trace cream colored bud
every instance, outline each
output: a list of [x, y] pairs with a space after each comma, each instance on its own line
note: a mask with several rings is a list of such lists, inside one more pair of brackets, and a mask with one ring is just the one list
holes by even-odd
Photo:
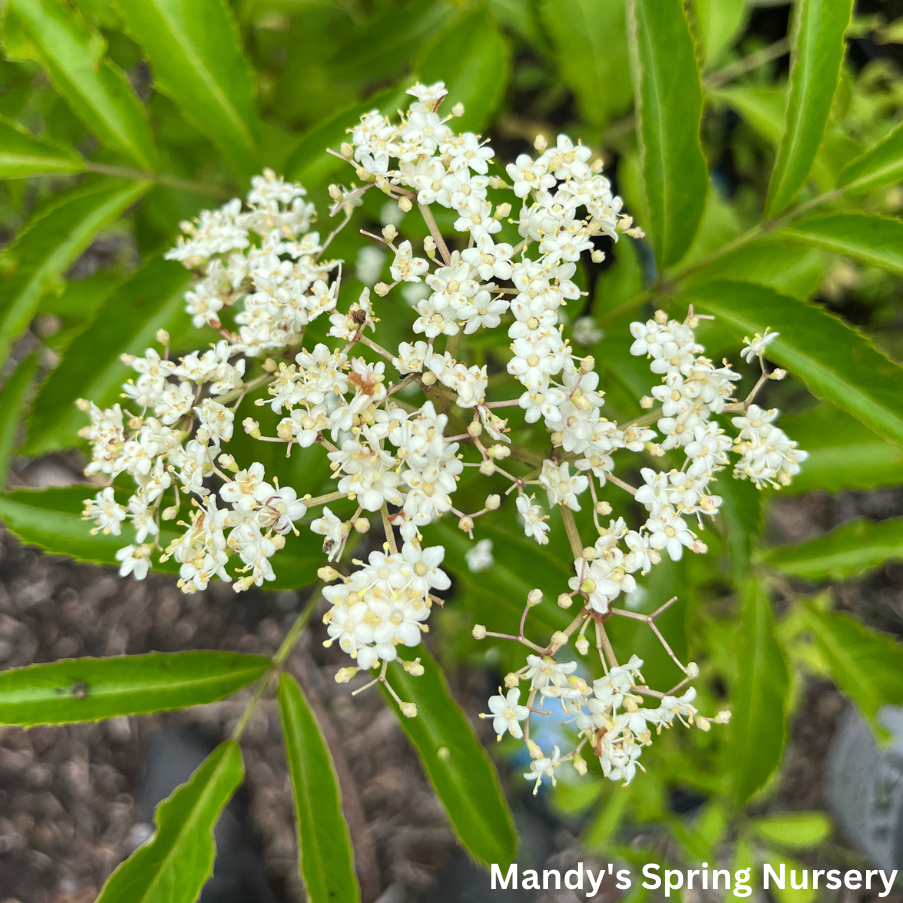
[[598, 514], [606, 516], [612, 513], [612, 508], [610, 504], [606, 501], [602, 501], [596, 504], [595, 509]]
[[428, 386], [434, 385], [437, 381], [436, 375], [431, 371], [426, 371], [421, 378], [422, 384]]
[[640, 407], [645, 410], [649, 410], [653, 407], [655, 400], [652, 396], [643, 396], [640, 400]]
[[351, 158], [353, 155], [353, 146], [347, 142], [343, 142], [340, 147], [340, 153], [346, 158]]
[[412, 201], [407, 197], [403, 197], [399, 199], [398, 205], [399, 209], [402, 213], [407, 213], [411, 211], [413, 206]]
[[487, 634], [487, 631], [485, 625], [475, 624], [472, 630], [472, 636], [477, 640], [481, 640], [485, 638]]
[[519, 682], [519, 678], [517, 674], [513, 672], [506, 674], [504, 681], [506, 688], [513, 688], [517, 686]]
[[558, 605], [563, 609], [567, 609], [571, 607], [573, 603], [573, 599], [569, 594], [565, 593], [561, 593], [558, 598]]
[[170, 340], [170, 335], [168, 331], [164, 329], [159, 329], [156, 334], [156, 338], [157, 342], [163, 345], [168, 345]]
[[374, 291], [378, 296], [383, 297], [387, 295], [389, 291], [389, 285], [384, 282], [379, 282], [374, 285]]
[[695, 720], [695, 726], [700, 730], [704, 732], [710, 731], [711, 727], [709, 719], [703, 716], [697, 716]]
[[452, 108], [451, 112], [453, 116], [459, 118], [463, 116], [465, 111], [464, 105], [458, 101]]
[[136, 359], [136, 356], [128, 353], [124, 353], [120, 355], [120, 359], [122, 363], [129, 367], [133, 365]]
[[645, 446], [649, 454], [654, 457], [663, 457], [666, 453], [660, 444], [649, 442]]
[[178, 506], [173, 505], [163, 510], [161, 515], [163, 520], [167, 521], [174, 520], [178, 514], [179, 510]]
[[497, 219], [501, 219], [509, 216], [511, 212], [512, 208], [510, 203], [503, 203], [497, 207], [494, 216]]
[[466, 515], [459, 518], [458, 527], [462, 532], [468, 533], [472, 532], [474, 526], [474, 522], [471, 516]]
[[218, 461], [221, 468], [233, 473], [237, 472], [239, 468], [232, 454], [224, 453], [219, 456]]
[[656, 310], [654, 314], [654, 321], [660, 325], [663, 325], [667, 323], [668, 319], [667, 313], [662, 310]]
[[564, 436], [562, 431], [553, 431], [550, 437], [552, 444], [557, 447], [563, 443]]
[[553, 646], [560, 647], [568, 644], [569, 638], [563, 631], [555, 631], [550, 639]]
[[331, 566], [327, 565], [319, 568], [317, 572], [319, 579], [325, 582], [331, 582], [336, 579], [339, 575], [338, 571]]
[[478, 438], [482, 434], [483, 430], [482, 424], [479, 420], [475, 420], [470, 423], [467, 428], [467, 432], [470, 436], [474, 438]]
[[547, 140], [543, 134], [539, 134], [535, 137], [533, 147], [538, 151], [543, 152], [548, 146]]
[[769, 379], [773, 380], [778, 381], [785, 379], [787, 375], [787, 371], [783, 369], [777, 368], [769, 374]]
[[335, 681], [341, 684], [348, 683], [356, 674], [360, 669], [356, 667], [343, 667], [335, 674]]
[[496, 510], [500, 507], [501, 501], [501, 497], [497, 494], [492, 494], [487, 497], [485, 503], [485, 507], [490, 510]]
[[582, 557], [588, 561], [592, 561], [596, 559], [597, 555], [595, 548], [591, 546], [583, 548]]
[[575, 755], [572, 760], [572, 764], [574, 769], [579, 775], [584, 776], [587, 774], [587, 764], [585, 759], [581, 756]]
[[697, 663], [692, 661], [687, 663], [686, 669], [686, 673], [689, 678], [694, 679], [698, 677], [700, 671], [699, 667]]
[[277, 361], [272, 358], [266, 358], [263, 362], [262, 366], [265, 371], [269, 373], [274, 373], [278, 369], [278, 365]]
[[575, 646], [577, 650], [581, 655], [585, 655], [589, 652], [590, 646], [588, 639], [584, 636], [580, 636], [575, 643]]
[[435, 241], [431, 236], [427, 236], [424, 240], [423, 246], [426, 253], [431, 256], [435, 253], [437, 245]]
[[528, 740], [527, 743], [528, 750], [531, 757], [537, 759], [544, 757], [542, 751], [538, 744], [532, 740]]
[[293, 436], [293, 425], [290, 419], [286, 418], [279, 422], [276, 432], [278, 437], [286, 441], [290, 441]]
[[358, 166], [355, 170], [357, 176], [361, 181], [368, 182], [372, 181], [373, 177], [364, 167]]
[[594, 357], [590, 355], [585, 357], [581, 360], [581, 370], [585, 373], [593, 371], [595, 367], [595, 361]]
[[402, 705], [401, 710], [404, 716], [408, 718], [415, 718], [417, 715], [417, 706], [413, 703], [409, 702]]
[[328, 192], [331, 199], [335, 201], [339, 201], [343, 199], [343, 194], [342, 190], [339, 185], [335, 184], [330, 184], [328, 187]]
[[355, 520], [353, 524], [354, 529], [359, 533], [364, 534], [370, 530], [370, 522], [367, 518], [361, 517]]
[[245, 432], [253, 438], [259, 439], [261, 437], [261, 433], [258, 422], [249, 417], [243, 420], [243, 428]]
[[496, 466], [491, 459], [485, 459], [479, 466], [480, 473], [486, 476], [492, 476], [496, 470]]
[[731, 718], [731, 712], [728, 710], [720, 710], [712, 720], [718, 724], [726, 724], [730, 722]]
[[382, 235], [387, 242], [392, 242], [398, 235], [398, 231], [395, 225], [390, 223], [382, 229]]
[[600, 250], [593, 250], [591, 253], [591, 258], [592, 262], [598, 264], [602, 263], [605, 259], [605, 253]]
[[541, 590], [536, 587], [529, 592], [527, 597], [529, 606], [534, 606], [540, 604], [543, 600], [543, 594]]
[[506, 184], [502, 178], [494, 175], [489, 177], [489, 187], [496, 190], [507, 187]]
[[415, 678], [423, 675], [425, 670], [419, 659], [414, 660], [405, 664], [405, 671]]

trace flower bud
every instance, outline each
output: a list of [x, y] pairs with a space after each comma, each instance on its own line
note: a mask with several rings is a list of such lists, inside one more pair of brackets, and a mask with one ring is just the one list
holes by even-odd
[[249, 417], [243, 420], [243, 427], [245, 432], [253, 438], [258, 439], [261, 437], [261, 433], [258, 422]]
[[587, 373], [593, 371], [595, 367], [595, 360], [593, 356], [589, 355], [581, 359], [580, 367], [582, 372]]
[[429, 386], [433, 385], [437, 382], [437, 378], [432, 371], [426, 371], [421, 378], [422, 385]]
[[474, 522], [471, 516], [466, 515], [461, 517], [458, 523], [458, 528], [463, 532], [468, 533], [472, 532], [474, 526]]
[[532, 607], [541, 603], [543, 599], [543, 594], [541, 590], [537, 588], [530, 590], [527, 597], [528, 601], [528, 605]]
[[490, 459], [485, 459], [479, 466], [480, 473], [486, 476], [490, 476], [494, 474], [496, 469], [494, 462]]
[[335, 681], [338, 683], [348, 683], [356, 674], [360, 669], [356, 667], [343, 667], [335, 674]]
[[728, 710], [720, 710], [717, 714], [712, 720], [718, 724], [726, 724], [730, 722], [731, 718], [731, 712]]
[[388, 284], [384, 282], [378, 282], [373, 286], [374, 291], [378, 296], [383, 297], [387, 295], [390, 289]]
[[370, 522], [367, 518], [361, 517], [355, 520], [353, 524], [354, 529], [359, 533], [364, 534], [370, 530]]
[[580, 636], [576, 642], [575, 641], [575, 646], [578, 652], [582, 655], [586, 655], [590, 648], [590, 644], [588, 640], [585, 636]]
[[555, 631], [551, 638], [551, 644], [558, 647], [567, 645], [569, 640], [568, 636], [562, 631]]
[[517, 686], [519, 682], [519, 676], [515, 673], [511, 672], [506, 675], [504, 681], [506, 688], [513, 688]]
[[579, 755], [575, 755], [572, 760], [572, 764], [574, 769], [579, 775], [584, 776], [587, 774], [587, 764], [585, 759]]
[[174, 520], [178, 514], [179, 510], [178, 506], [174, 505], [166, 508], [162, 512], [162, 519], [166, 521]]
[[708, 732], [711, 728], [711, 724], [709, 719], [703, 716], [697, 716], [695, 720], [695, 726], [700, 730], [704, 732]]
[[341, 201], [343, 197], [343, 192], [339, 185], [335, 184], [330, 184], [328, 187], [328, 193], [331, 199], [335, 201]]
[[402, 705], [401, 710], [404, 716], [408, 718], [415, 718], [417, 715], [417, 706], [413, 703], [409, 702]]
[[653, 397], [649, 396], [642, 396], [639, 403], [641, 408], [645, 410], [650, 410], [653, 406], [655, 401]]
[[497, 207], [495, 213], [494, 218], [499, 219], [505, 218], [510, 215], [512, 207], [510, 203], [503, 203]]
[[534, 148], [538, 151], [543, 152], [548, 146], [548, 142], [544, 135], [540, 134], [535, 137], [534, 142]]
[[407, 197], [403, 197], [399, 199], [398, 205], [399, 209], [402, 213], [407, 213], [411, 211], [413, 206], [412, 201]]
[[483, 430], [482, 425], [479, 420], [474, 420], [469, 424], [467, 428], [467, 432], [470, 436], [474, 438], [478, 438], [482, 434]]
[[587, 561], [592, 561], [596, 559], [597, 555], [595, 548], [590, 546], [583, 548], [582, 555], [583, 559]]
[[527, 745], [531, 758], [538, 759], [544, 757], [541, 749], [537, 743], [531, 739], [527, 741]]
[[336, 579], [339, 575], [335, 568], [328, 566], [323, 566], [318, 569], [317, 574], [319, 579], [325, 582], [330, 582]]
[[277, 426], [277, 437], [286, 441], [291, 441], [293, 434], [293, 422], [288, 418], [284, 418]]
[[419, 659], [414, 660], [405, 664], [405, 671], [415, 677], [423, 676], [424, 672], [424, 668]]
[[569, 594], [565, 593], [561, 593], [558, 598], [558, 605], [563, 609], [567, 609], [571, 607], [573, 603], [573, 599]]
[[219, 456], [218, 461], [221, 468], [233, 473], [237, 472], [239, 468], [233, 456], [227, 453], [224, 453]]
[[345, 157], [350, 159], [353, 155], [353, 146], [347, 142], [343, 142], [340, 147], [340, 153]]
[[382, 235], [387, 242], [392, 242], [398, 236], [398, 231], [394, 224], [389, 223], [382, 230]]
[[464, 105], [458, 101], [452, 108], [451, 112], [453, 116], [459, 118], [463, 116], [465, 111]]
[[485, 638], [487, 634], [487, 631], [485, 625], [475, 624], [472, 630], [472, 636], [477, 640], [481, 640]]
[[593, 250], [591, 253], [591, 258], [594, 263], [598, 264], [602, 263], [605, 259], [605, 253], [600, 250]]
[[163, 345], [168, 345], [170, 340], [170, 335], [168, 331], [164, 329], [159, 329], [156, 334], [156, 341]]
[[487, 497], [485, 503], [485, 507], [490, 510], [496, 510], [500, 507], [501, 501], [501, 497], [497, 494], [492, 494]]
[[696, 662], [688, 662], [686, 669], [686, 673], [689, 678], [694, 679], [698, 677], [700, 669]]

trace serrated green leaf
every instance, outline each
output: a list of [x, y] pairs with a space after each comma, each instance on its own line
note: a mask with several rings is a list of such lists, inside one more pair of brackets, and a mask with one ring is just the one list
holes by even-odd
[[704, 60], [707, 68], [716, 65], [736, 40], [744, 25], [748, 12], [746, 0], [693, 0], [692, 5], [697, 32], [703, 48]]
[[729, 778], [728, 790], [738, 804], [743, 804], [764, 784], [779, 765], [784, 746], [787, 699], [789, 690], [789, 677], [785, 656], [774, 635], [774, 619], [768, 595], [759, 583], [749, 580], [743, 588], [743, 612], [738, 651], [739, 672], [732, 696], [733, 705], [725, 767]]
[[782, 334], [769, 346], [768, 357], [802, 379], [812, 393], [846, 411], [887, 439], [903, 445], [903, 368], [885, 356], [863, 335], [820, 307], [782, 295], [766, 287], [736, 282], [714, 282], [687, 291], [697, 309], [714, 315], [740, 338], [763, 332], [766, 326]]
[[749, 823], [753, 831], [763, 839], [789, 849], [806, 849], [816, 847], [829, 837], [833, 830], [831, 822], [825, 813], [817, 811], [808, 812], [788, 812], [757, 817]]
[[540, 9], [543, 23], [552, 41], [555, 57], [562, 79], [574, 94], [578, 108], [586, 122], [599, 129], [604, 128], [611, 118], [628, 111], [633, 97], [633, 84], [625, 76], [629, 63], [626, 33], [624, 0], [612, 0], [602, 3], [591, 0], [541, 0]]
[[[0, 521], [23, 543], [40, 547], [50, 554], [64, 555], [78, 560], [119, 567], [115, 552], [130, 542], [131, 530], [126, 530], [122, 536], [90, 534], [90, 525], [81, 519], [85, 499], [93, 496], [98, 488], [93, 486], [74, 486], [41, 490], [17, 489], [0, 493]], [[285, 546], [272, 561], [277, 578], [262, 587], [269, 590], [294, 589], [310, 584], [316, 579], [316, 571], [322, 564], [322, 556], [317, 545], [289, 535]], [[161, 564], [154, 559], [154, 569], [169, 573], [178, 573], [178, 563], [171, 559]], [[165, 547], [177, 534], [166, 526], [161, 531], [161, 544]]]
[[903, 646], [895, 637], [869, 629], [852, 615], [823, 612], [807, 604], [804, 609], [805, 620], [829, 666], [834, 680], [840, 690], [850, 697], [866, 718], [874, 724], [874, 718], [884, 705], [903, 705]]
[[844, 188], [849, 195], [869, 191], [899, 182], [903, 177], [903, 125], [902, 123], [881, 141], [845, 166], [838, 179], [838, 188]]
[[389, 666], [387, 677], [394, 690], [404, 702], [412, 702], [417, 706], [418, 716], [409, 719], [402, 716], [390, 695], [382, 688], [389, 704], [398, 715], [403, 729], [419, 754], [426, 773], [441, 802], [460, 841], [474, 859], [487, 865], [494, 863], [506, 866], [514, 859], [517, 843], [513, 820], [494, 768], [485, 750], [480, 744], [467, 718], [451, 695], [440, 666], [424, 647], [419, 647], [417, 652], [425, 670], [423, 675], [413, 678], [396, 662]]
[[903, 274], [903, 221], [881, 216], [850, 212], [816, 215], [795, 221], [782, 229], [777, 235], [806, 243], [835, 253], [844, 255], [898, 274]]
[[0, 178], [6, 179], [27, 177], [37, 174], [69, 174], [84, 171], [87, 162], [77, 151], [56, 142], [34, 136], [20, 124], [10, 119], [0, 116]]
[[824, 134], [837, 88], [844, 51], [844, 34], [852, 15], [852, 0], [801, 0], [795, 12], [794, 37], [788, 99], [784, 122], [784, 131], [769, 186], [765, 209], [765, 216], [773, 217], [788, 207], [807, 180]]
[[19, 363], [0, 391], [0, 487], [5, 486], [10, 465], [17, 448], [17, 443], [23, 420], [23, 412], [30, 396], [35, 376], [39, 367], [40, 361], [38, 354], [34, 353]]
[[6, 271], [3, 298], [0, 303], [0, 361], [6, 358], [10, 345], [27, 327], [41, 298], [102, 229], [147, 191], [150, 183], [136, 182], [104, 181], [62, 196], [26, 225], [6, 255], [13, 265]]
[[70, 659], [0, 671], [0, 724], [30, 727], [37, 725], [97, 721], [120, 716], [186, 708], [221, 700], [259, 679], [269, 665], [269, 659], [259, 656], [217, 651], [187, 651], [167, 654], [155, 652], [141, 655]]
[[845, 580], [879, 566], [887, 560], [903, 558], [903, 518], [892, 518], [881, 522], [857, 520], [840, 525], [829, 533], [797, 544], [768, 549], [762, 555], [762, 561], [779, 572], [805, 580]]
[[315, 716], [297, 683], [289, 674], [282, 674], [279, 686], [279, 704], [289, 766], [293, 786], [300, 852], [300, 864], [309, 900], [313, 903], [358, 903], [360, 894], [355, 875], [353, 853], [347, 824], [343, 816], [340, 787], [329, 749], [321, 733]]
[[243, 780], [244, 771], [240, 748], [235, 741], [230, 740], [221, 744], [194, 773], [188, 782], [180, 786], [157, 809], [155, 834], [113, 873], [102, 889], [95, 903], [195, 903], [212, 870], [215, 854], [214, 827], [222, 811]]
[[486, 126], [505, 95], [510, 74], [510, 45], [487, 12], [474, 10], [463, 17], [456, 20], [424, 47], [415, 65], [420, 80], [427, 85], [444, 80], [448, 91], [448, 104], [463, 103], [465, 115], [456, 121], [455, 129], [479, 132]]
[[702, 217], [708, 185], [708, 174], [699, 134], [702, 105], [702, 95], [693, 42], [682, 4], [669, 0], [628, 0], [628, 43], [630, 47], [644, 187], [650, 221], [642, 225], [650, 233], [658, 268], [662, 270], [677, 263], [690, 247]]
[[174, 101], [191, 124], [212, 140], [239, 175], [248, 177], [259, 170], [258, 149], [260, 122], [256, 106], [254, 73], [242, 53], [238, 27], [230, 7], [222, 0], [123, 0], [119, 4], [128, 31], [145, 52], [153, 71], [155, 87]]
[[152, 133], [143, 107], [122, 71], [106, 57], [106, 44], [101, 34], [89, 26], [77, 11], [57, 0], [10, 0], [4, 24], [4, 46], [10, 57], [36, 59], [46, 70], [52, 82], [73, 111], [104, 146], [120, 152], [141, 168], [154, 170], [158, 160]]
[[192, 275], [178, 263], [157, 258], [145, 264], [111, 294], [98, 310], [93, 321], [70, 345], [56, 369], [52, 371], [38, 393], [30, 416], [26, 453], [36, 455], [76, 445], [78, 429], [85, 424], [85, 416], [75, 405], [79, 398], [89, 399], [102, 408], [119, 401], [122, 384], [130, 372], [119, 356], [124, 353], [143, 355], [160, 328], [171, 328], [177, 318], [185, 317], [183, 299]]
[[830, 405], [823, 404], [797, 415], [782, 415], [781, 424], [786, 433], [809, 454], [801, 471], [782, 492], [796, 494], [818, 489], [835, 492], [851, 489], [862, 490], [903, 483], [903, 448], [886, 441], [853, 418]]

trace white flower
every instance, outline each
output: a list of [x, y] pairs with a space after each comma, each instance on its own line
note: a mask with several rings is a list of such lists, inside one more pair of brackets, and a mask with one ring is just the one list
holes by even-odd
[[83, 518], [94, 520], [98, 526], [91, 532], [97, 532], [98, 529], [105, 534], [120, 535], [122, 522], [126, 519], [126, 509], [116, 502], [113, 488], [109, 487], [97, 493], [94, 499], [86, 500]]
[[540, 506], [533, 503], [534, 496], [519, 495], [516, 501], [516, 507], [522, 518], [525, 535], [536, 540], [540, 544], [548, 544], [548, 538], [546, 534], [550, 528], [546, 522], [548, 515], [544, 515]]
[[747, 363], [751, 363], [753, 358], [763, 356], [767, 348], [781, 333], [775, 332], [770, 332], [767, 327], [764, 333], [760, 336], [757, 332], [750, 341], [749, 337], [744, 337], [743, 342], [747, 346], [741, 351], [741, 355]]
[[120, 563], [119, 575], [123, 577], [133, 575], [135, 579], [142, 580], [146, 578], [150, 565], [151, 545], [128, 545], [118, 550], [114, 556]]
[[465, 561], [470, 571], [475, 573], [488, 570], [494, 565], [494, 559], [492, 554], [493, 542], [491, 539], [482, 539], [465, 553]]
[[507, 732], [517, 739], [524, 737], [520, 722], [529, 718], [529, 707], [519, 704], [520, 692], [519, 688], [510, 688], [506, 694], [489, 697], [488, 704], [491, 715], [482, 717], [493, 717], [493, 728], [499, 739]]

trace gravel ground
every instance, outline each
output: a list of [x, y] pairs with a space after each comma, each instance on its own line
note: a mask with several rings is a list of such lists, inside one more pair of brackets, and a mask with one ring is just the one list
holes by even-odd
[[[190, 722], [201, 725], [214, 741], [227, 736], [244, 708], [245, 694], [224, 702], [180, 713], [117, 719], [106, 723], [25, 730], [0, 727], [0, 903], [90, 903], [114, 866], [148, 835], [139, 799], [141, 756], [150, 735], [165, 726]], [[238, 596], [222, 585], [191, 597], [180, 594], [171, 579], [157, 575], [142, 583], [99, 569], [40, 554], [0, 532], [0, 668], [81, 655], [109, 655], [194, 648], [229, 649], [271, 655], [302, 602], [297, 593], [249, 593]], [[434, 896], [431, 887], [455, 849], [451, 830], [391, 712], [369, 694], [353, 697], [332, 679], [342, 655], [322, 647], [306, 634], [288, 663], [316, 708], [337, 764], [354, 843], [365, 901], [401, 902]], [[295, 872], [297, 856], [290, 796], [275, 704], [263, 702], [243, 739], [250, 806], [261, 849], [277, 896], [291, 903], [305, 899]], [[829, 740], [844, 701], [829, 683], [810, 681], [788, 745], [782, 789], [773, 805], [780, 810], [822, 807], [821, 771]], [[794, 541], [854, 516], [882, 517], [903, 511], [903, 491], [833, 498], [816, 494], [776, 505], [771, 531], [775, 541]], [[859, 611], [873, 625], [903, 633], [903, 566], [893, 565], [837, 591], [840, 604]], [[64, 483], [71, 470], [60, 461], [19, 474], [27, 483]], [[560, 830], [554, 840], [559, 851], [546, 866], [564, 868], [576, 857], [572, 834]], [[458, 688], [477, 705], [479, 675]], [[831, 899], [860, 903], [876, 898], [862, 894]], [[572, 894], [543, 895], [543, 900], [576, 900]]]

